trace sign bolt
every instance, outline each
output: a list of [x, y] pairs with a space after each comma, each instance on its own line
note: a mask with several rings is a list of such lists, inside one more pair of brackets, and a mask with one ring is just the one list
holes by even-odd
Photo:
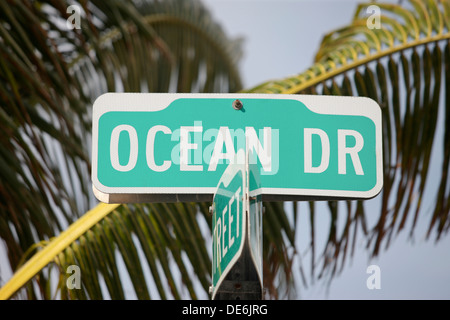
[[209, 294], [212, 294], [214, 289], [214, 286], [212, 285], [210, 285], [209, 288], [208, 292], [209, 290]]
[[240, 100], [236, 99], [235, 102], [234, 100], [232, 105], [235, 110], [241, 110], [243, 106], [243, 104]]

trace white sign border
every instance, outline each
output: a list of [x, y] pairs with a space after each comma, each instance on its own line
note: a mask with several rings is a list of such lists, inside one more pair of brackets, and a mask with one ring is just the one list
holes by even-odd
[[[277, 99], [296, 100], [301, 102], [309, 109], [317, 114], [364, 116], [372, 120], [375, 126], [376, 144], [376, 167], [377, 173], [376, 184], [371, 190], [363, 191], [319, 189], [284, 188], [262, 188], [263, 194], [277, 195], [302, 196], [340, 198], [356, 198], [367, 199], [375, 197], [381, 190], [383, 185], [382, 122], [381, 108], [374, 100], [366, 97], [313, 95], [283, 94], [225, 93], [216, 94], [178, 93], [105, 93], [96, 99], [93, 106], [92, 155], [92, 170], [91, 175], [94, 193], [100, 201], [109, 202], [109, 195], [120, 194], [153, 194], [157, 195], [178, 194], [214, 194], [216, 187], [111, 187], [105, 186], [97, 179], [98, 139], [98, 123], [100, 118], [104, 113], [114, 111], [123, 111], [132, 112], [145, 111], [156, 112], [164, 109], [177, 99], [189, 98], [194, 99]], [[155, 104], [149, 105], [149, 96]], [[364, 107], [361, 107], [361, 100], [365, 100]]]

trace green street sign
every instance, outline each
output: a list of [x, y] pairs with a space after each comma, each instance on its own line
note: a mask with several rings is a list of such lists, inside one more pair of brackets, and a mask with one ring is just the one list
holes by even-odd
[[[237, 154], [236, 158], [243, 161], [235, 161], [227, 167], [220, 180], [213, 198], [212, 237], [212, 300], [220, 291], [230, 292], [228, 287], [223, 288], [222, 283], [227, 279], [230, 272], [239, 260], [240, 266], [238, 273], [255, 272], [256, 276], [245, 275], [248, 281], [252, 276], [256, 280], [258, 291], [262, 294], [263, 281], [262, 266], [262, 203], [260, 178], [257, 164], [248, 164], [248, 153], [241, 149]], [[234, 279], [233, 284], [237, 284], [240, 280]]]
[[279, 200], [362, 198], [372, 198], [380, 192], [383, 182], [381, 134], [381, 110], [377, 103], [368, 98], [360, 97], [258, 94], [168, 94], [146, 93], [106, 93], [94, 102], [92, 150], [92, 177], [94, 193], [103, 202], [193, 201], [210, 201], [220, 178], [226, 167], [235, 156], [237, 150], [247, 147], [256, 153], [251, 161], [260, 167], [263, 200]]
[[217, 289], [231, 268], [239, 258], [243, 250], [245, 237], [247, 226], [246, 211], [244, 194], [245, 190], [245, 164], [230, 164], [223, 174], [222, 178], [219, 182], [213, 201], [213, 229], [212, 236], [213, 240], [212, 249], [212, 285], [215, 290], [212, 293], [213, 300]]

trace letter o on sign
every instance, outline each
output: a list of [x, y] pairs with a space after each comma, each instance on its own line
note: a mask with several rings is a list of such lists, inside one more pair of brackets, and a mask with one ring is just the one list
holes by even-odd
[[[137, 133], [134, 127], [127, 125], [119, 125], [113, 129], [111, 134], [110, 147], [110, 154], [111, 164], [114, 169], [118, 171], [124, 172], [132, 170], [135, 166], [137, 162], [138, 154], [138, 140]], [[119, 161], [119, 140], [120, 134], [124, 131], [128, 132], [130, 143], [129, 157], [128, 161], [126, 165], [121, 165]]]

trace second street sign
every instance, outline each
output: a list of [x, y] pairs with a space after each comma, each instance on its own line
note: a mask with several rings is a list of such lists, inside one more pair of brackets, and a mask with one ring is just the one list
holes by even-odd
[[[259, 170], [256, 164], [250, 165], [245, 159], [249, 158], [244, 150], [239, 150], [236, 157], [244, 161], [236, 161], [227, 167], [220, 180], [213, 198], [212, 214], [212, 285], [211, 298], [215, 299], [217, 293], [223, 299], [237, 299], [230, 293], [246, 299], [261, 299], [263, 290], [262, 253], [262, 203]], [[246, 281], [249, 286], [245, 290], [237, 289], [236, 284], [240, 285], [241, 281]], [[240, 295], [248, 290], [249, 295]]]
[[99, 200], [106, 202], [190, 201], [210, 201], [220, 178], [230, 161], [235, 158], [236, 151], [246, 146], [256, 154], [251, 160], [259, 166], [260, 172], [263, 200], [371, 198], [379, 194], [383, 183], [382, 157], [381, 110], [377, 103], [368, 98], [361, 97], [251, 94], [168, 94], [146, 93], [108, 93], [99, 97], [94, 104], [93, 119], [92, 160], [92, 178], [94, 192]]

